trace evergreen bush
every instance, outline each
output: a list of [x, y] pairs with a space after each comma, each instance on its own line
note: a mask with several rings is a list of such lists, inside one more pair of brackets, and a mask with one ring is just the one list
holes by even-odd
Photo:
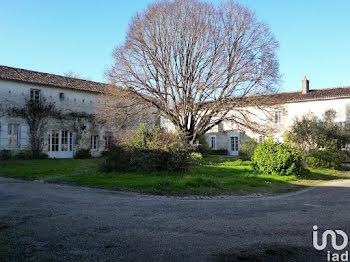
[[259, 144], [256, 148], [254, 152], [253, 160], [255, 165], [256, 170], [260, 173], [276, 175], [295, 175], [299, 174], [302, 170], [302, 158], [300, 152], [296, 149], [292, 148], [290, 141], [283, 143], [274, 142], [271, 136], [269, 139]]

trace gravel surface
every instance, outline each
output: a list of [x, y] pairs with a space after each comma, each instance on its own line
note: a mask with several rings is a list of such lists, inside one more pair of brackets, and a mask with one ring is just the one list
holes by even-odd
[[0, 261], [162, 261], [327, 261], [325, 252], [315, 250], [312, 245], [312, 226], [318, 225], [320, 234], [327, 229], [340, 229], [350, 234], [350, 180], [328, 182], [312, 189], [276, 196], [265, 197], [261, 196], [173, 197], [142, 195], [134, 193], [121, 192], [20, 180], [5, 178], [0, 178]]

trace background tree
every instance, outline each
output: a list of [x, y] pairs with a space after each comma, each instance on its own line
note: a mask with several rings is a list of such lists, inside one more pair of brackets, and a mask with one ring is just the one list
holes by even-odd
[[[201, 135], [225, 120], [231, 120], [240, 125], [255, 129], [262, 126], [252, 122], [256, 116], [256, 110], [249, 110], [254, 107], [262, 109], [263, 101], [253, 97], [274, 92], [279, 79], [278, 64], [275, 53], [278, 44], [267, 25], [257, 20], [254, 12], [234, 1], [228, 1], [221, 4], [217, 7], [211, 4], [194, 0], [181, 0], [169, 1], [165, 0], [149, 5], [145, 11], [134, 16], [130, 23], [125, 42], [121, 45], [116, 47], [114, 53], [114, 64], [108, 73], [110, 79], [113, 84], [126, 90], [157, 109], [162, 116], [170, 121], [178, 131], [184, 133], [189, 143], [194, 144]], [[235, 112], [235, 116], [229, 113], [233, 108]]]
[[349, 122], [341, 123], [336, 123], [336, 111], [332, 109], [325, 112], [322, 118], [319, 118], [312, 114], [306, 115], [300, 118], [296, 118], [289, 132], [289, 136], [295, 145], [301, 149], [305, 151], [315, 150], [321, 148], [339, 150], [345, 146], [350, 143], [350, 127]]
[[151, 123], [153, 124], [158, 120], [159, 116], [154, 114], [157, 112], [147, 103], [138, 96], [126, 89], [120, 88], [113, 86], [105, 86], [105, 92], [96, 103], [95, 114], [97, 119], [100, 123], [112, 126], [118, 129], [118, 133], [127, 135], [133, 134], [141, 123]]
[[80, 78], [81, 80], [81, 76], [77, 73], [74, 72], [70, 70], [71, 71], [68, 71], [63, 74], [65, 77], [76, 78]]

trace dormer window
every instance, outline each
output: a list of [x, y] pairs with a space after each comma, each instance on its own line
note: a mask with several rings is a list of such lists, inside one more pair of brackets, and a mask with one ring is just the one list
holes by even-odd
[[34, 103], [40, 103], [41, 97], [41, 90], [37, 89], [31, 89], [30, 92], [30, 101]]
[[64, 94], [65, 93], [60, 93], [59, 96], [61, 101], [63, 101], [65, 97]]
[[280, 111], [276, 111], [275, 114], [275, 124], [281, 124], [282, 122], [282, 112]]

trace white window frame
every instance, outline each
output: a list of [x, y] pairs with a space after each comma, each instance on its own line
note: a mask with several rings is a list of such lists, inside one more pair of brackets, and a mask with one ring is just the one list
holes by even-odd
[[72, 152], [73, 150], [73, 133], [67, 130], [54, 130], [49, 133], [48, 140], [48, 151], [51, 152]]
[[8, 146], [13, 147], [18, 147], [20, 144], [20, 135], [21, 133], [20, 124], [14, 123], [9, 123], [8, 126], [8, 134], [7, 138], [8, 138], [7, 142]]
[[230, 151], [234, 152], [238, 152], [240, 147], [239, 140], [239, 136], [231, 136], [230, 139]]
[[97, 135], [92, 135], [91, 138], [91, 150], [94, 151], [98, 151], [99, 147], [99, 136]]
[[39, 89], [30, 89], [30, 101], [36, 103], [40, 103], [41, 99], [41, 90]]
[[216, 135], [213, 135], [209, 136], [209, 146], [212, 150], [216, 150], [217, 146], [217, 144]]

